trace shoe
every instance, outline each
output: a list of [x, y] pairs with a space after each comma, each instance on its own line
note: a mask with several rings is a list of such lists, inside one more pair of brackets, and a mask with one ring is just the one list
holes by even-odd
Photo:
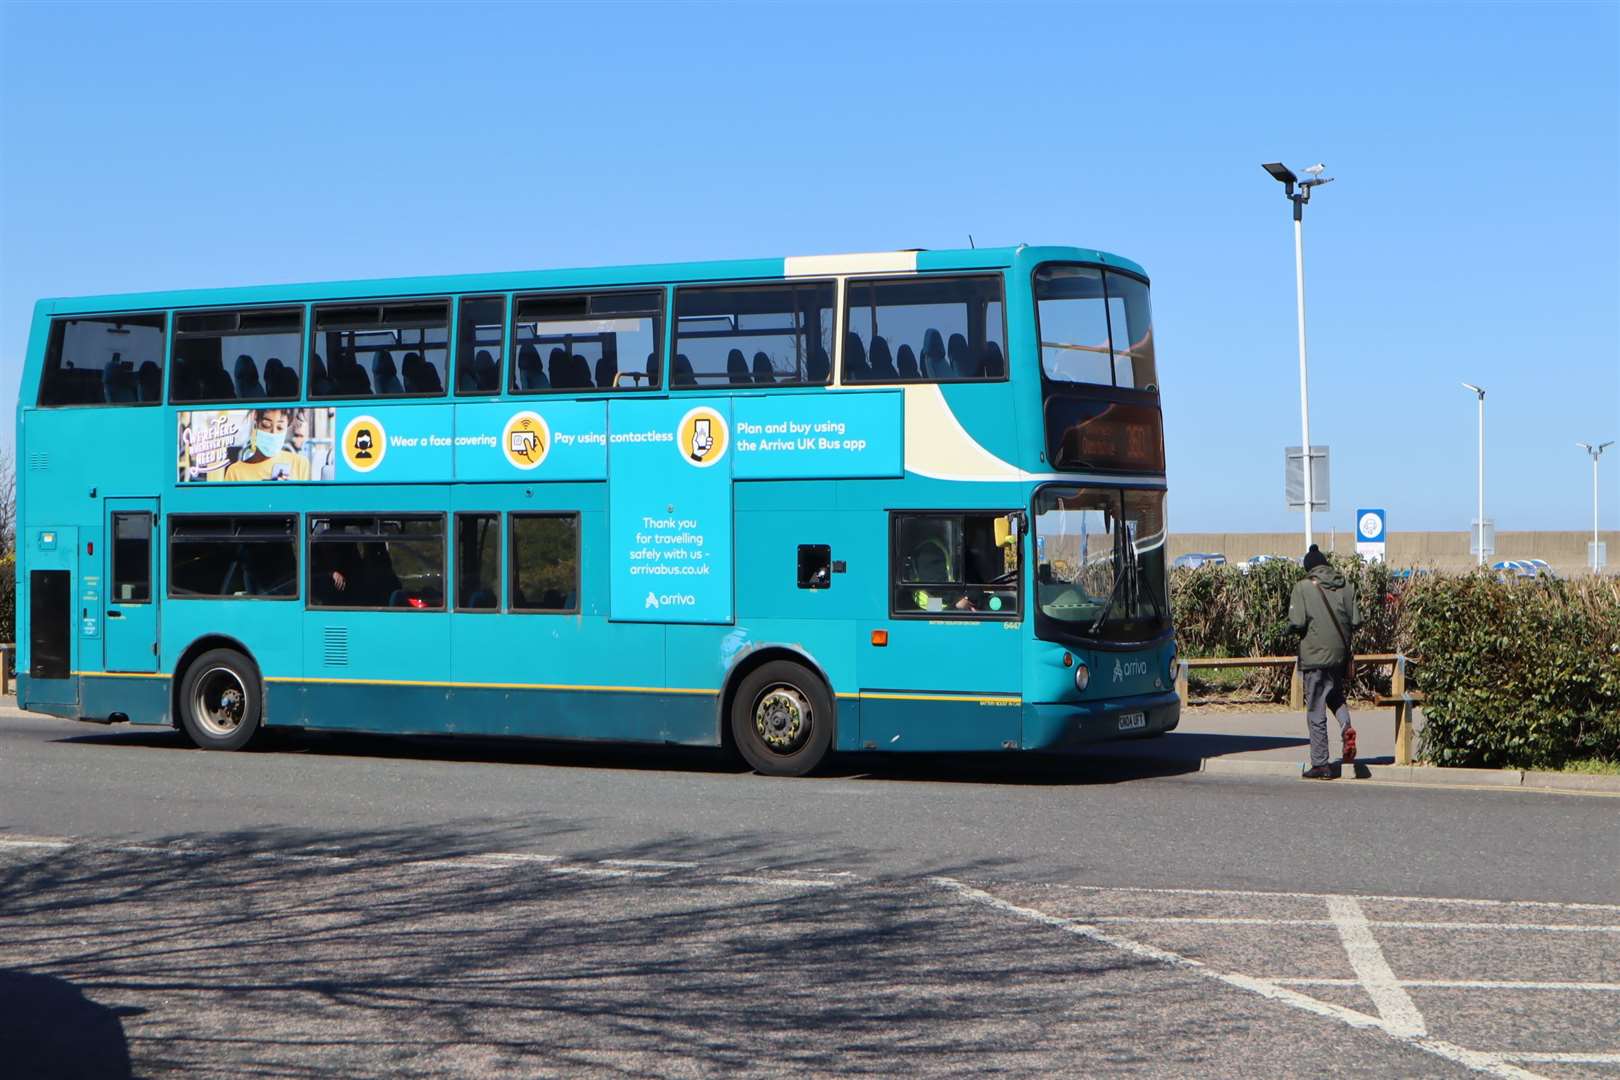
[[1304, 771], [1301, 775], [1303, 779], [1318, 780], [1330, 780], [1334, 778], [1334, 774], [1330, 767], [1326, 766], [1314, 766]]
[[1356, 759], [1357, 737], [1354, 727], [1346, 727], [1342, 734], [1342, 760], [1344, 764], [1352, 764]]

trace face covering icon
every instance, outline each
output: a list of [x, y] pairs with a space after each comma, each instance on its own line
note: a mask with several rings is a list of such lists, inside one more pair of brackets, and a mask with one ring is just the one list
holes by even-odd
[[262, 429], [255, 429], [254, 436], [254, 447], [258, 454], [264, 457], [272, 457], [283, 449], [285, 441], [285, 436], [284, 432], [267, 431]]
[[373, 438], [369, 429], [363, 428], [356, 434], [354, 442], [356, 459], [368, 459], [372, 457], [371, 449], [373, 442]]
[[713, 439], [711, 431], [711, 421], [707, 418], [699, 418], [694, 420], [694, 427], [692, 439], [691, 458], [695, 461], [702, 461], [708, 454], [713, 447]]

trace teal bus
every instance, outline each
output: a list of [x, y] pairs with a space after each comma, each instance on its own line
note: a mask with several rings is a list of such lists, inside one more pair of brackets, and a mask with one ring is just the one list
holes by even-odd
[[18, 682], [21, 707], [78, 720], [176, 726], [199, 748], [239, 750], [267, 727], [732, 747], [759, 773], [801, 775], [837, 751], [1054, 751], [1172, 729], [1179, 719], [1167, 585], [1164, 445], [1147, 276], [1134, 262], [1091, 249], [1026, 246], [998, 249], [890, 252], [149, 293], [40, 301], [35, 310], [18, 405]]

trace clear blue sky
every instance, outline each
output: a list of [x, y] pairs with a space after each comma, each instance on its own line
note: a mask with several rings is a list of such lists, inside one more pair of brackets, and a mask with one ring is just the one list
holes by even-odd
[[[1300, 439], [1289, 208], [1261, 161], [1326, 162], [1337, 180], [1309, 207], [1306, 232], [1314, 434], [1333, 448], [1333, 511], [1318, 528], [1348, 530], [1357, 505], [1387, 506], [1391, 528], [1466, 529], [1474, 504], [1475, 405], [1458, 380], [1487, 386], [1488, 511], [1501, 529], [1590, 527], [1590, 470], [1574, 441], [1620, 437], [1620, 24], [1614, 3], [1315, 5], [632, 5], [0, 4], [3, 117], [0, 148], [0, 384], [8, 410], [37, 297], [159, 288], [874, 249], [1049, 242], [1098, 247], [1133, 257], [1153, 274], [1175, 530], [1295, 528], [1282, 504], [1282, 447]], [[1620, 452], [1605, 459], [1604, 526], [1620, 526]]]

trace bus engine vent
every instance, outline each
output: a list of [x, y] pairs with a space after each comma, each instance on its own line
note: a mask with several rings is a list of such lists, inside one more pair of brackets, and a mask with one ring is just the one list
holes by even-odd
[[331, 667], [346, 667], [349, 662], [349, 640], [347, 627], [325, 627], [324, 632], [324, 665]]
[[35, 451], [28, 454], [28, 467], [30, 471], [42, 472], [48, 470], [49, 466], [49, 457], [48, 453], [40, 451]]

